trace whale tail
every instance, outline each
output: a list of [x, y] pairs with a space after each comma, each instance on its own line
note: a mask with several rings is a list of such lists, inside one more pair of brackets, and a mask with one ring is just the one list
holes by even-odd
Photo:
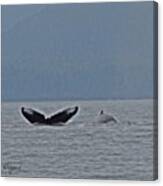
[[41, 113], [30, 108], [26, 108], [22, 107], [21, 110], [21, 112], [25, 119], [27, 119], [30, 123], [34, 124], [35, 123], [39, 124], [52, 125], [58, 125], [58, 123], [65, 123], [70, 119], [78, 112], [79, 108], [77, 106], [75, 107], [64, 109], [64, 110], [57, 113], [48, 118], [44, 118], [46, 117]]
[[75, 107], [66, 109], [55, 114], [49, 118], [46, 119], [47, 123], [50, 124], [57, 123], [59, 122], [64, 123], [68, 121], [70, 119], [78, 112], [79, 108], [77, 106]]
[[21, 112], [26, 119], [31, 123], [44, 123], [45, 121], [45, 116], [37, 111], [33, 110], [34, 109], [26, 108], [22, 107], [21, 110]]

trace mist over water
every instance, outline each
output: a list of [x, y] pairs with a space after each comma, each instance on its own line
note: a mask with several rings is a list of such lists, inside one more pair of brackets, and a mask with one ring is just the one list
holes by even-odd
[[[153, 100], [127, 100], [123, 101], [72, 101], [40, 102], [9, 102], [2, 103], [2, 176], [31, 177], [75, 178], [102, 179], [128, 179], [149, 180], [153, 180], [153, 104]], [[30, 124], [21, 116], [20, 111], [21, 106], [31, 107], [44, 112], [47, 116], [52, 114], [61, 109], [76, 105], [80, 107], [79, 112], [70, 120], [68, 125], [59, 127], [43, 126], [34, 126]], [[110, 114], [118, 119], [118, 123], [110, 122], [106, 124], [98, 123], [96, 119], [101, 109], [106, 113]]]

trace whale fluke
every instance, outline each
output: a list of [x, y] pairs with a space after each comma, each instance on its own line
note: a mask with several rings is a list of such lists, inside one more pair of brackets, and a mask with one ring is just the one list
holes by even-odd
[[21, 110], [22, 115], [31, 123], [33, 124], [37, 124], [40, 125], [38, 124], [50, 125], [55, 126], [62, 125], [72, 118], [78, 111], [79, 108], [77, 106], [75, 107], [65, 109], [62, 111], [58, 112], [55, 114], [47, 118], [45, 118], [45, 116], [37, 111], [34, 110], [30, 108], [26, 108], [22, 107]]
[[59, 122], [64, 123], [66, 122], [76, 114], [78, 110], [78, 107], [77, 106], [73, 108], [69, 108], [55, 114], [49, 118], [46, 119], [46, 121], [48, 124], [59, 123]]
[[26, 108], [22, 107], [21, 110], [22, 113], [25, 118], [31, 123], [44, 123], [45, 121], [45, 116], [37, 111], [33, 110], [34, 109]]

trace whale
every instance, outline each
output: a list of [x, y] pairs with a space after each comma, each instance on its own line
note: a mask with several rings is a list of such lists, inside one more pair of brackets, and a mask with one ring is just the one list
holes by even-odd
[[102, 109], [97, 117], [97, 122], [100, 123], [105, 123], [112, 122], [117, 123], [117, 121], [114, 116], [113, 116], [110, 114], [103, 113], [105, 112], [103, 111]]
[[75, 107], [67, 108], [63, 110], [59, 111], [55, 113], [49, 117], [45, 117], [45, 115], [39, 111], [29, 108], [22, 107], [21, 109], [21, 113], [26, 120], [30, 123], [36, 125], [42, 125], [59, 126], [63, 126], [67, 122], [78, 112], [79, 109], [76, 105]]

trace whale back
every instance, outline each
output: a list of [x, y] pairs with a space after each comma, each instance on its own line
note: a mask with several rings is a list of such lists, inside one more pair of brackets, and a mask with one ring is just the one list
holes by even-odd
[[97, 118], [97, 122], [102, 123], [107, 123], [112, 121], [116, 123], [117, 123], [117, 120], [111, 115], [105, 114], [104, 113], [100, 114]]

